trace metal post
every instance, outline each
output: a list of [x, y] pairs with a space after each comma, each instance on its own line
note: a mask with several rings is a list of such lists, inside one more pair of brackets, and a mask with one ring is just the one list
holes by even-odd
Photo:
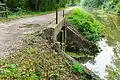
[[56, 24], [58, 24], [58, 9], [56, 7]]
[[67, 35], [67, 26], [64, 20], [64, 52], [66, 48]]
[[64, 32], [64, 42], [66, 45], [67, 34], [66, 35], [67, 31], [67, 27], [65, 23]]
[[63, 18], [64, 16], [64, 8], [63, 10]]

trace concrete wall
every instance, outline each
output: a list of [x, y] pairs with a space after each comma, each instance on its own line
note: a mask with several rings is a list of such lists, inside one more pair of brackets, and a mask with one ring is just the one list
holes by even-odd
[[[66, 41], [66, 50], [72, 52], [83, 52], [88, 53], [92, 55], [97, 53], [98, 51], [99, 53], [98, 48], [94, 43], [93, 43], [89, 41], [83, 36], [71, 25], [67, 24], [66, 33], [66, 39], [65, 37]], [[61, 37], [62, 33], [60, 32], [57, 37], [57, 41], [60, 42], [61, 41]], [[64, 44], [64, 39], [63, 42]]]

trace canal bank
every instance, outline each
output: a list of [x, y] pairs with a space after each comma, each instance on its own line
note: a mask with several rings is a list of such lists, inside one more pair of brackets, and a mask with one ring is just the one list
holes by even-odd
[[91, 70], [97, 74], [101, 76], [100, 77], [106, 80], [116, 80], [120, 78], [120, 35], [119, 37], [120, 31], [120, 16], [115, 14], [105, 13], [104, 11], [100, 10], [93, 10], [92, 12], [88, 11], [93, 14], [97, 20], [103, 24], [104, 28], [104, 35], [105, 37], [101, 39], [101, 40], [97, 42], [98, 46], [103, 50], [96, 56], [94, 60], [91, 60], [84, 64], [85, 65]]

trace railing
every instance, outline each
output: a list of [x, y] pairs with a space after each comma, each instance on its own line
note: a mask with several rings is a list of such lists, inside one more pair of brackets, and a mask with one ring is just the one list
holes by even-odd
[[4, 7], [3, 8], [3, 10], [0, 10], [0, 14], [3, 14], [7, 19], [8, 15], [7, 12], [8, 14], [7, 9], [7, 5], [5, 4], [0, 4], [0, 8]]

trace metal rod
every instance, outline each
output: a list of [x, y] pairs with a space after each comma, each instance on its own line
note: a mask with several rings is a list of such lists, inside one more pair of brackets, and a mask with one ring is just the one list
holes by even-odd
[[64, 9], [63, 11], [63, 18], [64, 16]]
[[58, 24], [58, 9], [56, 7], [56, 24]]
[[64, 43], [66, 43], [66, 29], [67, 25], [66, 24], [66, 20], [64, 19], [63, 29], [64, 33]]

